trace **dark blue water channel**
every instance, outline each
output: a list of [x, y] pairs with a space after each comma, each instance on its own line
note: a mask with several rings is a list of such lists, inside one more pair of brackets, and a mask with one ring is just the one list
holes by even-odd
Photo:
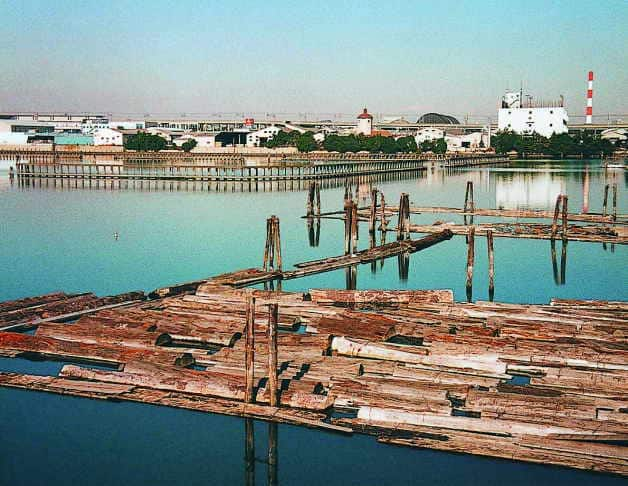
[[[9, 183], [5, 173], [0, 175], [0, 301], [58, 290], [104, 294], [156, 287], [262, 264], [266, 217], [275, 214], [280, 218], [285, 268], [296, 262], [343, 253], [343, 222], [322, 219], [317, 244], [313, 247], [304, 214], [306, 191], [267, 184], [252, 192], [240, 184], [219, 186], [149, 183], [118, 186], [47, 183], [27, 187]], [[244, 423], [242, 419], [132, 403], [115, 403], [20, 390], [0, 389], [0, 484], [244, 484]], [[278, 426], [278, 483], [284, 484], [620, 484], [620, 478], [560, 468], [379, 444], [371, 437], [356, 435], [351, 437], [290, 426]], [[628, 213], [625, 195], [627, 180], [623, 171], [603, 171], [597, 162], [516, 162], [508, 166], [423, 174], [377, 182], [389, 204], [397, 204], [400, 192], [408, 192], [413, 205], [462, 207], [466, 180], [474, 180], [476, 207], [552, 209], [557, 193], [568, 193], [570, 211], [601, 211], [604, 185], [618, 184], [620, 213]], [[627, 300], [627, 253], [623, 246], [570, 242], [564, 251], [558, 242], [554, 263], [549, 241], [495, 239], [496, 301], [547, 303], [551, 297]], [[357, 269], [357, 288], [453, 288], [457, 300], [465, 300], [465, 237], [456, 237], [410, 257], [406, 265], [394, 258], [372, 268], [368, 264]], [[346, 275], [343, 270], [283, 283], [286, 290], [303, 290], [314, 287], [346, 288]], [[255, 422], [256, 484], [267, 484], [268, 423]], [[63, 364], [2, 358], [0, 370], [55, 376]], [[483, 237], [477, 240], [473, 299], [487, 299], [486, 247]], [[342, 185], [321, 191], [323, 212], [341, 208], [344, 189]], [[412, 215], [412, 222], [462, 221], [461, 217], [442, 214]], [[360, 247], [369, 245], [365, 227], [360, 234]], [[361, 184], [359, 194], [368, 195], [369, 185]]]

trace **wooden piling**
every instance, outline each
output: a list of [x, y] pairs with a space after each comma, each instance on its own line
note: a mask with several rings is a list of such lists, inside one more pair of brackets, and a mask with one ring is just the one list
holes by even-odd
[[246, 379], [245, 398], [245, 403], [253, 403], [255, 395], [254, 392], [254, 361], [255, 345], [254, 330], [255, 308], [255, 299], [250, 293], [247, 297], [246, 327], [245, 342], [245, 375]]
[[474, 245], [475, 227], [471, 226], [469, 230], [468, 239], [467, 269], [466, 278], [466, 283], [467, 295], [469, 301], [470, 299], [472, 288], [473, 273], [474, 261]]
[[465, 193], [464, 212], [473, 212], [475, 207], [474, 203], [474, 199], [473, 182], [471, 181], [467, 181], [466, 189]]
[[352, 204], [351, 232], [352, 240], [351, 247], [352, 245], [352, 253], [357, 252], [359, 235], [358, 233], [359, 229], [358, 224], [358, 206], [355, 200]]
[[312, 217], [314, 213], [314, 207], [313, 209], [314, 204], [315, 182], [311, 181], [309, 185], [307, 200], [306, 207], [306, 213], [307, 217]]
[[488, 270], [489, 284], [489, 296], [492, 296], [494, 293], [494, 261], [493, 238], [493, 233], [489, 230], [487, 233], [488, 264], [489, 266]]
[[563, 240], [567, 240], [567, 225], [568, 203], [568, 197], [567, 195], [563, 195], [562, 200], [563, 201], [562, 206], [562, 236]]
[[345, 211], [345, 232], [344, 251], [345, 255], [350, 254], [351, 252], [351, 245], [352, 237], [351, 239], [352, 217], [353, 213], [351, 200], [345, 199], [344, 207]]
[[273, 216], [274, 228], [274, 250], [276, 258], [277, 270], [281, 271], [282, 269], [281, 241], [280, 230], [280, 222], [278, 217]]
[[315, 193], [316, 191], [315, 198], [315, 212], [317, 217], [320, 217], [321, 211], [320, 189], [320, 184], [317, 182], [315, 186]]
[[612, 218], [613, 216], [613, 221], [616, 221], [617, 217], [617, 183], [613, 183], [613, 211]]
[[376, 214], [377, 206], [378, 192], [376, 188], [371, 189], [371, 204], [370, 208], [369, 227], [369, 232], [374, 235], [376, 223]]
[[384, 235], [387, 229], [387, 220], [385, 214], [385, 198], [384, 193], [380, 191], [379, 193], [380, 195], [380, 228]]
[[559, 194], [556, 199], [554, 214], [552, 222], [551, 233], [551, 239], [553, 240], [555, 237], [557, 233], [557, 223], [560, 211], [560, 205], [562, 201], [562, 196], [563, 195]]
[[269, 304], [268, 325], [268, 388], [270, 396], [270, 405], [274, 407], [279, 406], [278, 394], [279, 388], [278, 384], [277, 361], [277, 356], [278, 352], [277, 341], [278, 311], [278, 304]]
[[399, 209], [398, 213], [397, 236], [397, 240], [409, 239], [410, 221], [409, 217], [410, 213], [409, 197], [407, 193], [402, 193], [400, 197]]
[[607, 214], [608, 192], [609, 194], [609, 184], [606, 184], [604, 189], [603, 208], [603, 216], [606, 216]]

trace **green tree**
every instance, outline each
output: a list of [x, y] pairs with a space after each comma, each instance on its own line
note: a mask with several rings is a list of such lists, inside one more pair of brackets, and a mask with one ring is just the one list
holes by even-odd
[[397, 152], [410, 153], [417, 152], [418, 149], [415, 138], [412, 136], [405, 136], [407, 137], [402, 137], [396, 140]]
[[318, 147], [318, 145], [314, 138], [313, 134], [310, 132], [306, 132], [302, 134], [299, 134], [296, 138], [296, 146], [299, 152], [310, 152], [316, 150]]
[[143, 132], [138, 133], [130, 136], [124, 141], [124, 149], [140, 151], [158, 151], [166, 149], [167, 144], [166, 140], [162, 137], [158, 135], [154, 135]]
[[197, 146], [197, 141], [194, 139], [190, 139], [183, 143], [181, 147], [185, 152], [189, 152]]
[[447, 144], [444, 138], [439, 139], [435, 141], [433, 152], [437, 154], [445, 154], [447, 151]]

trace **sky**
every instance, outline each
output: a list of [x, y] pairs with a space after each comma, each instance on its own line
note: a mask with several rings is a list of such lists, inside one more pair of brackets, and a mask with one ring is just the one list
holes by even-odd
[[628, 114], [628, 0], [396, 1], [305, 1], [246, 0], [232, 1], [0, 0], [0, 111], [93, 111], [131, 113], [357, 113], [365, 106], [374, 114], [422, 113], [434, 111], [458, 115], [495, 117], [501, 97], [507, 87], [518, 89], [522, 81], [526, 91], [539, 98], [554, 99], [564, 94], [570, 115], [578, 116], [584, 113], [587, 71], [595, 71], [594, 114]]

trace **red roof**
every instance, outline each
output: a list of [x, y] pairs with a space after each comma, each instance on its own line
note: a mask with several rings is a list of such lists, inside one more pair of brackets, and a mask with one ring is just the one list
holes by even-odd
[[367, 108], [364, 108], [362, 113], [358, 115], [357, 119], [373, 119], [373, 116], [371, 115], [367, 112]]

